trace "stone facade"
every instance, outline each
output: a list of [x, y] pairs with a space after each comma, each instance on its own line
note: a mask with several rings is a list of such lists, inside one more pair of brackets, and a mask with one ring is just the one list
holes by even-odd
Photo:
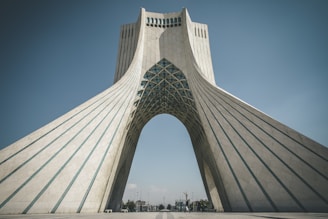
[[158, 114], [165, 113], [173, 115], [185, 125], [190, 135], [207, 195], [217, 211], [307, 211], [328, 212], [328, 152], [327, 148], [289, 128], [216, 86], [212, 66], [207, 25], [192, 22], [186, 9], [180, 12], [166, 14], [147, 12], [142, 8], [137, 23], [123, 25], [121, 29], [119, 51], [114, 85], [52, 122], [2, 150], [0, 154], [0, 213], [61, 213], [102, 212], [107, 209], [119, 210], [122, 198], [138, 139], [142, 129], [149, 120]]

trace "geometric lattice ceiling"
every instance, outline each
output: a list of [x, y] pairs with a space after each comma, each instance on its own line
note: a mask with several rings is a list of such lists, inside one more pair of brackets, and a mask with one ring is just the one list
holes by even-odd
[[147, 121], [158, 114], [167, 113], [175, 116], [183, 122], [185, 123], [190, 117], [195, 123], [196, 108], [194, 102], [193, 96], [185, 76], [179, 69], [166, 59], [162, 59], [148, 70], [144, 75], [140, 86], [141, 86], [137, 93], [137, 98], [134, 104], [137, 108], [136, 111], [137, 117], [142, 116]]

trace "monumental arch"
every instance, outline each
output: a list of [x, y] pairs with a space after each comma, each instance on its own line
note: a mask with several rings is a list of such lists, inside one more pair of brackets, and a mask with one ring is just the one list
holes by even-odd
[[328, 211], [328, 152], [327, 148], [278, 122], [220, 88], [215, 83], [211, 59], [207, 24], [192, 22], [186, 9], [180, 12], [163, 14], [148, 12], [141, 8], [137, 23], [122, 25], [114, 85], [47, 125], [1, 150], [0, 189], [0, 213], [47, 213], [102, 212], [106, 209], [119, 210], [122, 198], [138, 139], [142, 129], [149, 120], [158, 114], [165, 113], [173, 115], [183, 123], [189, 133], [207, 196], [217, 211]]

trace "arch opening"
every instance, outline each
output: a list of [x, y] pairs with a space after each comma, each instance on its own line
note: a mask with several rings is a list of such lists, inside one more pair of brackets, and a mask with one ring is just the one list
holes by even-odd
[[[106, 206], [107, 207], [117, 211], [120, 209], [123, 195], [129, 174], [139, 137], [144, 126], [154, 117], [161, 114], [168, 114], [173, 116], [181, 122], [189, 134], [190, 138], [199, 168], [208, 199], [213, 204], [212, 199], [214, 198], [215, 209], [222, 210], [221, 201], [221, 195], [224, 200], [222, 203], [228, 203], [226, 197], [224, 189], [221, 182], [221, 178], [215, 164], [215, 159], [209, 148], [209, 144], [202, 126], [196, 106], [194, 98], [184, 73], [168, 60], [164, 58], [148, 69], [145, 73], [140, 83], [140, 87], [137, 91], [133, 109], [130, 115], [130, 121], [127, 126], [126, 133], [121, 141], [122, 149], [121, 155], [117, 169], [115, 182], [110, 192]], [[220, 189], [215, 194], [212, 190], [213, 186]], [[207, 164], [211, 169], [206, 172], [205, 168]], [[217, 206], [218, 202], [220, 206]]]
[[201, 177], [198, 165], [189, 135], [184, 125], [173, 116], [166, 114], [162, 114], [154, 117], [146, 124], [141, 133], [136, 149], [132, 163], [123, 198], [124, 202], [131, 200], [135, 201], [140, 200], [145, 201], [146, 205], [157, 205], [162, 204], [166, 207], [169, 204], [174, 205], [176, 200], [185, 200], [184, 193], [188, 193], [188, 200], [193, 201], [203, 199], [207, 199], [207, 197]]

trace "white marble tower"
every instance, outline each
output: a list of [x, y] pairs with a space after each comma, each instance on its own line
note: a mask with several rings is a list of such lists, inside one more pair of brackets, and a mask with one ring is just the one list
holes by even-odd
[[192, 22], [186, 9], [179, 12], [166, 14], [147, 12], [143, 8], [136, 23], [123, 25], [121, 29], [117, 66], [114, 85], [52, 122], [0, 151], [0, 214], [17, 213], [58, 213], [101, 212], [109, 208], [115, 210], [119, 209], [138, 139], [142, 129], [149, 120], [158, 114], [165, 113], [173, 115], [183, 123], [189, 132], [207, 195], [217, 211], [299, 211], [328, 212], [328, 149], [280, 123], [218, 87], [215, 83], [210, 51], [207, 25], [199, 23]]

